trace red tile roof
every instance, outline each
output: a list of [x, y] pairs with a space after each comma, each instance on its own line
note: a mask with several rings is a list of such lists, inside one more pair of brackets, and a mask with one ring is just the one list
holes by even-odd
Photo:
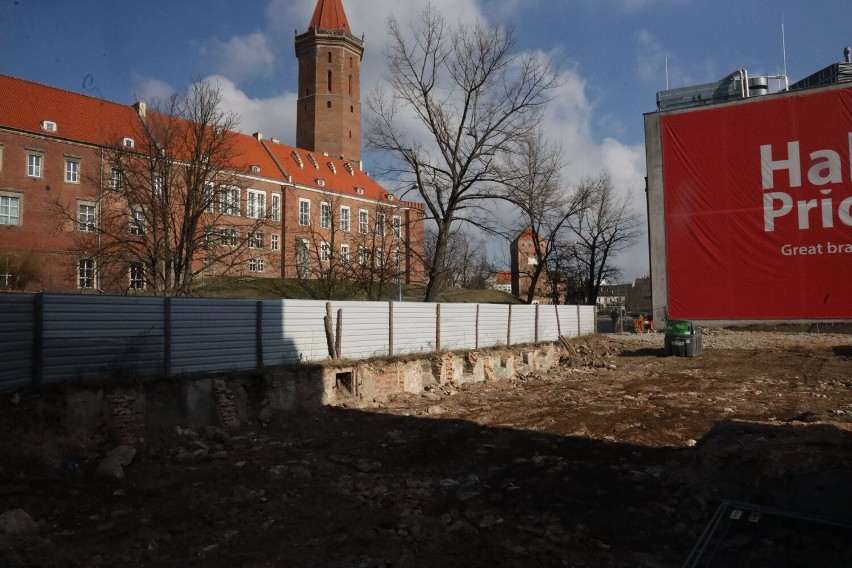
[[[130, 107], [0, 74], [0, 126], [33, 133], [42, 134], [99, 145], [112, 144], [118, 137], [133, 136], [134, 127], [138, 124], [135, 110]], [[46, 132], [43, 127], [44, 120], [56, 123], [56, 131]]]
[[495, 275], [497, 284], [511, 284], [512, 276], [511, 271], [498, 271]]
[[341, 0], [318, 0], [318, 2], [308, 29], [329, 30], [351, 32]]

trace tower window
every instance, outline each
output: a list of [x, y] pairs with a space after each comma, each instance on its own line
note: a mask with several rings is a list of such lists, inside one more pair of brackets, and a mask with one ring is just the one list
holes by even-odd
[[353, 113], [354, 113], [354, 105], [351, 105], [350, 108], [350, 112]]
[[328, 62], [331, 63], [332, 61], [332, 54], [330, 50], [327, 55], [328, 57]]
[[332, 108], [332, 104], [331, 101], [327, 101], [327, 108]]
[[350, 73], [349, 78], [349, 83], [348, 88], [349, 94], [351, 97], [352, 93], [352, 76]]
[[332, 71], [328, 69], [327, 76], [327, 88], [330, 93], [332, 89]]

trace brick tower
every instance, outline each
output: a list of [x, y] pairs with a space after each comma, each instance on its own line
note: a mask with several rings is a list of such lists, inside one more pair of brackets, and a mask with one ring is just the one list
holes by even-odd
[[360, 65], [364, 49], [364, 41], [352, 35], [341, 0], [318, 0], [308, 31], [295, 37], [295, 49], [299, 64], [296, 147], [345, 159], [356, 163], [360, 161], [361, 139]]

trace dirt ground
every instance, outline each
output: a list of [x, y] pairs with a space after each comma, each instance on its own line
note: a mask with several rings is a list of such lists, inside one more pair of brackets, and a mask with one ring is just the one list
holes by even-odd
[[[229, 435], [215, 428], [149, 431], [118, 479], [105, 470], [104, 455], [115, 448], [103, 432], [78, 432], [63, 427], [34, 395], [0, 396], [0, 566], [457, 567], [683, 567], [711, 519], [722, 520], [708, 535], [712, 544], [688, 566], [852, 566], [852, 530], [816, 521], [831, 518], [852, 523], [852, 335], [755, 332], [712, 330], [705, 333], [705, 353], [695, 358], [662, 357], [663, 335], [608, 334], [575, 340], [558, 369], [505, 381], [442, 388], [351, 408], [325, 408], [317, 412], [278, 415]], [[727, 500], [753, 505], [733, 505], [714, 517]]]

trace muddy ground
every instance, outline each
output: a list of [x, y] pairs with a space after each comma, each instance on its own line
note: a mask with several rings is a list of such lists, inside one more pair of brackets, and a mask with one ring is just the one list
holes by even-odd
[[459, 567], [491, 566], [682, 567], [722, 502], [733, 500], [753, 505], [729, 505], [704, 552], [689, 566], [852, 566], [852, 530], [819, 522], [827, 517], [852, 523], [852, 335], [707, 331], [703, 355], [693, 358], [662, 357], [663, 335], [602, 335], [574, 341], [558, 369], [509, 381], [440, 388], [354, 408], [326, 408], [316, 412], [274, 415], [267, 423], [248, 424], [230, 435], [215, 428], [148, 431], [135, 456], [118, 456], [125, 478], [117, 479], [104, 455], [115, 448], [104, 432], [68, 431], [33, 394], [2, 395], [0, 410], [0, 566]]

